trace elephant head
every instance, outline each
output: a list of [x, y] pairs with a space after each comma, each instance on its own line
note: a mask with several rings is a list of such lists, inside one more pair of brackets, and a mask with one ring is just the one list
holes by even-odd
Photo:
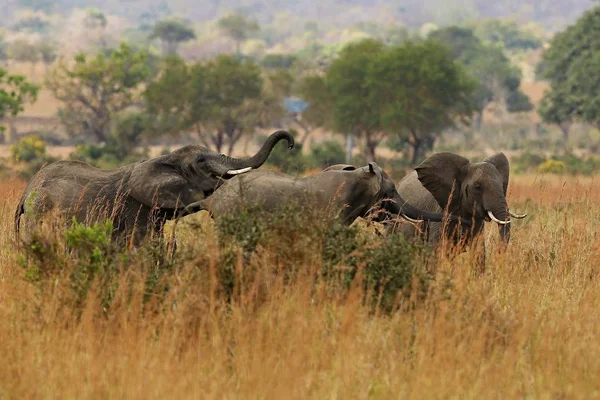
[[294, 147], [294, 138], [290, 133], [284, 130], [279, 130], [270, 135], [259, 151], [254, 156], [246, 158], [235, 158], [218, 153], [202, 146], [193, 145], [183, 147], [169, 154], [139, 163], [133, 168], [129, 181], [129, 194], [138, 201], [148, 206], [169, 209], [175, 209], [210, 196], [216, 188], [222, 184], [224, 180], [260, 167], [267, 159], [274, 146], [281, 140], [286, 139], [289, 149]]
[[[391, 217], [399, 215], [413, 222], [424, 220], [435, 222], [440, 222], [444, 220], [444, 214], [421, 210], [409, 204], [402, 198], [398, 192], [395, 184], [383, 169], [382, 169], [374, 162], [370, 162], [367, 166], [360, 168], [351, 165], [343, 164], [339, 164], [328, 167], [322, 172], [331, 171], [354, 171], [361, 170], [363, 179], [367, 179], [370, 183], [368, 193], [371, 198], [369, 203], [372, 205], [365, 216], [372, 215], [375, 222], [383, 222]], [[471, 225], [471, 221], [459, 218], [454, 215], [449, 215], [450, 220], [454, 222], [460, 222], [465, 225]], [[356, 193], [362, 197], [365, 193]]]
[[424, 161], [416, 168], [419, 180], [428, 191], [433, 195], [440, 207], [447, 209], [450, 213], [457, 214], [464, 218], [473, 220], [480, 225], [484, 221], [493, 221], [498, 224], [501, 238], [507, 244], [510, 237], [510, 216], [523, 219], [526, 215], [511, 214], [507, 204], [506, 196], [509, 179], [509, 161], [503, 153], [499, 153], [485, 159], [478, 163], [471, 163], [468, 159], [452, 153], [444, 152], [435, 154]]

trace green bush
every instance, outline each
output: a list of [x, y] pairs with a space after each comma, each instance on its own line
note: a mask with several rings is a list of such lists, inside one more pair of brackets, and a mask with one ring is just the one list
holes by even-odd
[[58, 282], [64, 283], [75, 306], [82, 306], [92, 285], [96, 283], [97, 295], [104, 310], [109, 309], [119, 286], [119, 277], [122, 268], [139, 268], [142, 275], [146, 277], [146, 300], [157, 293], [164, 294], [166, 288], [161, 282], [161, 278], [171, 272], [176, 260], [166, 260], [163, 254], [157, 254], [160, 248], [151, 243], [141, 248], [135, 253], [121, 252], [112, 241], [113, 226], [111, 221], [86, 225], [74, 220], [62, 235], [54, 231], [50, 233], [35, 229], [23, 245], [19, 263], [23, 267], [25, 279], [43, 288], [53, 287]]
[[567, 167], [564, 162], [550, 159], [538, 166], [538, 172], [542, 173], [563, 174], [567, 171]]
[[430, 278], [424, 267], [428, 255], [422, 247], [406, 241], [402, 235], [390, 235], [384, 239], [362, 235], [360, 229], [355, 225], [349, 227], [336, 223], [325, 223], [322, 219], [314, 218], [305, 210], [287, 205], [277, 212], [267, 213], [256, 207], [241, 209], [222, 217], [215, 222], [222, 254], [220, 276], [223, 288], [230, 296], [233, 292], [236, 280], [235, 273], [238, 257], [242, 255], [242, 262], [247, 265], [260, 248], [274, 258], [285, 273], [287, 279], [292, 279], [301, 267], [316, 263], [322, 266], [320, 278], [337, 287], [348, 288], [362, 266], [363, 287], [369, 290], [372, 305], [378, 304], [382, 310], [391, 311], [404, 298], [409, 297], [413, 282], [418, 282], [420, 299], [425, 295]]
[[45, 142], [36, 136], [30, 136], [21, 139], [11, 147], [11, 157], [14, 162], [33, 162], [46, 156], [46, 146]]
[[329, 166], [337, 164], [345, 163], [346, 155], [345, 149], [343, 147], [338, 141], [330, 140], [312, 146], [310, 155], [312, 162], [312, 166], [323, 169]]
[[537, 169], [537, 167], [546, 161], [546, 157], [542, 155], [534, 153], [529, 152], [525, 152], [518, 156], [511, 158], [511, 167], [518, 173], [528, 172], [528, 171]]
[[25, 179], [29, 179], [46, 164], [56, 161], [58, 159], [47, 155], [45, 142], [36, 136], [29, 136], [21, 139], [11, 147], [11, 158], [14, 163], [19, 175]]

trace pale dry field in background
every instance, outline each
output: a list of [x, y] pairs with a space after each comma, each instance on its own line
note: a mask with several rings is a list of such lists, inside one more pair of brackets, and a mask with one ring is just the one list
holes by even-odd
[[[203, 263], [211, 278], [175, 307], [149, 313], [142, 310], [140, 286], [132, 285], [130, 302], [118, 301], [108, 315], [102, 315], [92, 297], [79, 319], [59, 305], [60, 291], [43, 293], [23, 279], [11, 233], [14, 209], [24, 184], [7, 180], [0, 185], [0, 223], [2, 228], [0, 266], [0, 398], [480, 398], [600, 398], [600, 315], [597, 311], [600, 300], [600, 240], [600, 187], [593, 178], [513, 176], [509, 190], [509, 205], [516, 212], [528, 211], [530, 217], [514, 224], [511, 244], [505, 254], [494, 253], [497, 230], [488, 228], [488, 271], [481, 277], [473, 276], [468, 254], [437, 265], [437, 281], [452, 280], [452, 287], [434, 289], [425, 302], [414, 302], [392, 316], [372, 315], [361, 303], [360, 289], [338, 297], [322, 294], [301, 278], [290, 285], [266, 275], [260, 290], [237, 293], [229, 308], [213, 292], [215, 262]], [[184, 230], [180, 245], [210, 254], [214, 237]], [[182, 273], [173, 291], [196, 290], [185, 284], [187, 277]]]

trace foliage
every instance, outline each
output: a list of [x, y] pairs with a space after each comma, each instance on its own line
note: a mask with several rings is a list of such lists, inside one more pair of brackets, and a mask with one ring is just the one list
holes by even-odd
[[240, 55], [240, 49], [241, 43], [248, 39], [251, 35], [260, 31], [260, 27], [257, 21], [247, 18], [243, 13], [232, 13], [220, 19], [217, 24], [220, 29], [230, 38], [236, 43], [236, 54]]
[[34, 64], [39, 61], [39, 54], [37, 50], [35, 45], [26, 39], [17, 39], [11, 42], [7, 50], [7, 54], [8, 58], [20, 62], [26, 62]]
[[393, 311], [403, 299], [409, 297], [415, 281], [419, 282], [419, 298], [424, 299], [429, 279], [423, 267], [423, 259], [427, 257], [420, 247], [407, 242], [404, 238], [397, 235], [390, 235], [382, 241], [378, 238], [370, 240], [360, 236], [357, 226], [346, 227], [335, 223], [325, 223], [302, 208], [291, 205], [282, 205], [280, 210], [267, 213], [257, 206], [241, 207], [237, 212], [222, 216], [215, 222], [222, 251], [223, 265], [219, 272], [225, 290], [230, 296], [234, 289], [236, 266], [241, 255], [244, 263], [251, 263], [252, 258], [262, 248], [276, 256], [280, 266], [289, 280], [293, 280], [298, 271], [298, 261], [319, 257], [322, 268], [320, 274], [323, 278], [333, 284], [340, 284], [345, 288], [349, 287], [360, 271], [363, 275], [364, 290], [368, 288], [374, 293], [370, 306], [377, 305], [380, 310]]
[[34, 12], [30, 13], [23, 13], [20, 17], [18, 21], [13, 25], [13, 30], [17, 32], [22, 32], [43, 34], [47, 34], [49, 29], [51, 25], [48, 17], [42, 12]]
[[120, 253], [111, 240], [114, 227], [111, 221], [98, 222], [88, 225], [77, 222], [75, 218], [63, 234], [39, 230], [33, 231], [31, 237], [25, 244], [19, 262], [24, 271], [24, 277], [42, 289], [47, 287], [47, 283], [60, 281], [67, 286], [72, 307], [76, 310], [80, 310], [90, 296], [90, 292], [93, 287], [102, 308], [106, 311], [110, 308], [115, 298], [115, 294], [120, 288], [119, 276], [127, 266], [138, 263], [143, 265], [141, 272], [146, 275], [147, 296], [165, 293], [165, 287], [160, 282], [162, 277], [171, 271], [172, 260], [165, 260], [149, 246], [141, 248], [138, 254]]
[[472, 100], [478, 115], [477, 123], [479, 128], [482, 122], [483, 110], [493, 101], [506, 103], [507, 111], [512, 112], [530, 111], [533, 106], [525, 94], [520, 91], [520, 70], [511, 64], [501, 48], [491, 45], [487, 45], [480, 40], [471, 29], [452, 26], [435, 31], [431, 34], [430, 38], [442, 41], [450, 47], [453, 59], [461, 63], [469, 74], [479, 83], [473, 94]]
[[205, 62], [199, 62], [189, 67], [180, 58], [168, 59], [163, 65], [163, 69], [158, 80], [149, 85], [145, 95], [149, 110], [157, 119], [154, 123], [155, 131], [165, 128], [169, 131], [176, 132], [183, 128], [195, 129], [204, 145], [214, 148], [220, 152], [226, 147], [229, 154], [244, 134], [253, 131], [255, 127], [266, 125], [282, 110], [281, 100], [274, 86], [268, 91], [265, 87], [260, 67], [251, 60], [241, 60], [229, 55], [222, 55]]
[[153, 117], [153, 123], [151, 128], [155, 134], [162, 134], [177, 133], [183, 128], [187, 126], [187, 116], [189, 112], [189, 104], [188, 100], [190, 87], [190, 70], [183, 59], [177, 56], [170, 56], [163, 59], [159, 68], [159, 77], [148, 84], [144, 93], [147, 113]]
[[327, 70], [325, 79], [327, 89], [334, 100], [331, 111], [333, 128], [340, 133], [351, 133], [365, 140], [365, 158], [371, 161], [375, 160], [375, 148], [382, 139], [380, 126], [379, 109], [370, 102], [369, 71], [370, 66], [378, 56], [384, 52], [384, 44], [372, 39], [367, 39], [360, 42], [347, 45], [340, 53], [338, 57]]
[[345, 163], [346, 159], [346, 152], [342, 145], [337, 140], [328, 140], [311, 146], [311, 151], [310, 155], [313, 165], [318, 168], [325, 168], [331, 165]]
[[267, 54], [262, 58], [261, 63], [264, 68], [273, 69], [288, 69], [292, 67], [297, 60], [297, 56], [293, 54]]
[[46, 155], [46, 145], [42, 140], [35, 136], [29, 136], [19, 140], [16, 144], [11, 147], [11, 157], [14, 162], [31, 162], [37, 159], [42, 158]]
[[115, 117], [121, 112], [136, 104], [137, 92], [150, 73], [149, 69], [146, 63], [146, 52], [134, 52], [127, 44], [121, 44], [119, 48], [114, 50], [108, 56], [101, 52], [91, 59], [81, 52], [75, 57], [73, 65], [60, 61], [47, 80], [47, 86], [56, 98], [62, 102], [64, 111], [62, 121], [73, 134], [79, 134], [83, 132], [94, 136], [100, 142], [107, 142]]
[[157, 38], [161, 41], [163, 50], [163, 55], [171, 55], [177, 53], [177, 48], [180, 43], [195, 39], [197, 38], [194, 30], [188, 27], [183, 23], [177, 20], [167, 19], [156, 22], [153, 27], [149, 37], [153, 39]]
[[431, 140], [445, 129], [454, 126], [456, 121], [468, 118], [472, 111], [470, 99], [474, 86], [462, 68], [453, 62], [450, 51], [437, 41], [429, 39], [419, 43], [407, 42], [401, 46], [391, 48], [375, 59], [370, 68], [368, 84], [369, 91], [368, 96], [369, 105], [373, 110], [377, 110], [382, 128], [389, 133], [406, 137], [413, 148], [412, 163], [416, 164], [419, 159], [421, 148], [431, 144]]
[[26, 102], [35, 102], [39, 90], [38, 86], [27, 81], [26, 76], [9, 74], [4, 69], [0, 68], [0, 119], [8, 115], [16, 116], [18, 114], [23, 110], [23, 104]]
[[17, 167], [18, 173], [22, 178], [29, 179], [46, 164], [54, 161], [57, 159], [47, 155], [46, 148], [46, 144], [39, 137], [33, 136], [29, 136], [21, 139], [11, 147], [11, 158]]
[[537, 49], [542, 47], [542, 40], [531, 32], [523, 29], [518, 25], [516, 21], [508, 19], [488, 18], [471, 24], [476, 35], [481, 39], [484, 44], [488, 44], [509, 50], [528, 50]]
[[550, 84], [550, 91], [545, 94], [540, 109], [540, 114], [546, 122], [558, 124], [573, 121], [581, 121], [600, 126], [600, 110], [597, 105], [599, 100], [596, 88], [600, 83], [597, 72], [600, 65], [600, 45], [596, 39], [594, 32], [600, 29], [600, 6], [585, 13], [574, 25], [569, 27], [564, 31], [554, 36], [548, 49], [543, 54], [544, 67], [541, 73], [542, 77], [548, 80]]
[[567, 170], [566, 164], [564, 162], [551, 159], [544, 161], [538, 168], [537, 171], [541, 173], [562, 174], [566, 172]]

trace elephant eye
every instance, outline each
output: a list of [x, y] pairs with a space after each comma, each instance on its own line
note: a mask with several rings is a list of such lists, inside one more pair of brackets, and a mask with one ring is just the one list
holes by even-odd
[[483, 188], [482, 187], [481, 184], [477, 183], [474, 185], [474, 188], [479, 191]]
[[207, 160], [206, 159], [204, 155], [200, 155], [196, 158], [196, 162], [199, 163], [203, 163]]

